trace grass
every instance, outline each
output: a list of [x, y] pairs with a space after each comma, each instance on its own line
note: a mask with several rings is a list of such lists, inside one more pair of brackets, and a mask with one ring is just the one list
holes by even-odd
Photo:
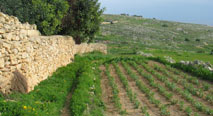
[[105, 25], [101, 25], [101, 34], [96, 37], [95, 41], [107, 44], [109, 53], [115, 55], [135, 55], [139, 51], [143, 51], [148, 53], [152, 53], [153, 55], [162, 57], [169, 56], [178, 61], [183, 60], [190, 60], [188, 61], [197, 60], [201, 60], [213, 63], [212, 55], [209, 54], [213, 48], [213, 28], [205, 25], [191, 24], [174, 22], [164, 21], [152, 19], [148, 19], [137, 17], [128, 16], [112, 15], [103, 15], [103, 19], [106, 20], [118, 21], [118, 23], [114, 24]]

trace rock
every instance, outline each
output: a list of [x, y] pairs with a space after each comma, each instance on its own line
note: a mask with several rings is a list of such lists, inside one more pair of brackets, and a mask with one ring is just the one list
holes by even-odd
[[0, 34], [4, 34], [5, 32], [5, 30], [4, 29], [0, 29]]
[[175, 30], [179, 31], [183, 31], [183, 28], [178, 28]]
[[4, 68], [4, 62], [5, 64], [4, 59], [4, 58], [0, 58], [0, 68]]
[[11, 33], [6, 33], [2, 35], [4, 39], [11, 40], [12, 38], [13, 37]]
[[164, 57], [166, 60], [167, 61], [170, 63], [176, 63], [176, 61], [169, 56], [164, 56]]
[[136, 52], [137, 55], [139, 55], [147, 57], [155, 57], [150, 53], [145, 53], [141, 51]]
[[213, 66], [210, 62], [206, 62], [206, 63], [202, 61], [198, 60], [192, 61], [185, 61], [181, 60], [183, 61], [178, 62], [185, 65], [190, 65], [194, 67], [195, 67], [199, 66], [200, 68], [200, 66], [207, 69], [211, 71], [213, 71]]

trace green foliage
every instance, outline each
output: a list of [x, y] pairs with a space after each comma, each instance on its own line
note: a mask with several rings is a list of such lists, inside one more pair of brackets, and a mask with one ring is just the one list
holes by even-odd
[[32, 10], [30, 6], [31, 3], [30, 0], [0, 0], [0, 11], [5, 13], [11, 15], [18, 17], [21, 22], [23, 22], [30, 21], [31, 17], [30, 13], [28, 13]]
[[200, 42], [200, 39], [196, 39], [195, 41]]
[[100, 65], [92, 64], [88, 59], [82, 58], [80, 59], [79, 60], [79, 66], [81, 67], [77, 74], [78, 76], [77, 85], [75, 90], [72, 96], [70, 107], [72, 116], [76, 116], [89, 115], [93, 116], [98, 115], [96, 116], [101, 116], [104, 114], [102, 114], [104, 107], [104, 105], [102, 101], [101, 102], [101, 97], [100, 78], [100, 71], [98, 70], [98, 66]]
[[191, 41], [187, 38], [185, 38], [185, 41], [188, 41], [186, 42]]
[[168, 24], [163, 24], [162, 27], [168, 27]]
[[60, 68], [50, 77], [46, 80], [41, 82], [38, 86], [36, 86], [34, 90], [28, 94], [15, 93], [7, 97], [7, 99], [2, 98], [0, 101], [0, 111], [2, 116], [31, 116], [35, 115], [44, 116], [58, 116], [60, 113], [60, 111], [63, 107], [63, 105], [66, 99], [67, 94], [68, 94], [72, 87], [76, 78], [76, 74], [77, 70], [81, 67], [78, 67], [77, 63], [72, 63], [74, 64], [70, 64], [65, 67]]
[[116, 72], [118, 75], [125, 88], [125, 89], [130, 100], [130, 101], [134, 103], [134, 106], [137, 110], [139, 108], [140, 104], [139, 100], [138, 102], [136, 95], [137, 97], [137, 94], [133, 92], [129, 85], [127, 77], [122, 73], [118, 65], [118, 63], [117, 65], [114, 61], [113, 64], [114, 68], [115, 67]]
[[41, 33], [46, 35], [57, 34], [61, 29], [61, 21], [67, 12], [69, 6], [66, 0], [0, 0], [0, 11], [4, 12], [4, 13], [18, 17], [21, 22], [28, 22], [31, 24], [36, 24]]
[[62, 26], [63, 30], [60, 32], [63, 34], [72, 35], [74, 38], [77, 44], [79, 44], [82, 42], [88, 41], [91, 42], [99, 30], [99, 26], [101, 22], [101, 17], [100, 17], [103, 12], [103, 9], [100, 9], [100, 3], [98, 3], [98, 0], [72, 0], [70, 1], [69, 2], [69, 6], [70, 4], [69, 10], [66, 16], [64, 17]]
[[213, 72], [206, 69], [202, 67], [196, 67], [189, 65], [185, 65], [180, 63], [176, 63], [172, 64], [165, 60], [165, 59], [158, 57], [154, 58], [149, 58], [149, 59], [157, 61], [162, 63], [166, 65], [170, 65], [171, 66], [182, 70], [186, 72], [188, 72], [194, 75], [195, 76], [196, 76], [204, 80], [206, 80], [213, 81]]
[[109, 64], [105, 64], [106, 70], [105, 72], [107, 76], [109, 81], [109, 85], [111, 86], [113, 95], [113, 102], [114, 102], [116, 107], [119, 111], [120, 113], [124, 113], [124, 110], [122, 108], [122, 104], [121, 104], [119, 96], [119, 92], [117, 84], [115, 82], [115, 78], [111, 76], [109, 68]]
[[32, 6], [33, 12], [31, 17], [32, 19], [27, 22], [34, 23], [38, 26], [38, 28], [42, 33], [46, 35], [57, 34], [61, 29], [61, 22], [63, 17], [64, 17], [68, 10], [69, 5], [68, 5], [67, 1], [63, 0], [32, 0]]
[[210, 55], [213, 55], [213, 50], [211, 50]]
[[196, 76], [201, 78], [202, 79], [206, 80], [213, 81], [213, 72], [210, 71], [204, 68], [200, 67], [194, 67], [190, 65], [186, 66], [188, 65], [179, 64], [181, 63], [177, 63], [171, 66], [175, 66], [173, 67], [178, 68], [190, 73], [191, 73]]

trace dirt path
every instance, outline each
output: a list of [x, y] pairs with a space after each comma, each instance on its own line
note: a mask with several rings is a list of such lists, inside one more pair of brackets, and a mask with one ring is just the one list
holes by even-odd
[[71, 91], [66, 98], [65, 106], [64, 107], [61, 112], [61, 115], [59, 116], [71, 116], [70, 109], [70, 103], [72, 96], [73, 91], [74, 93], [75, 86], [74, 88], [73, 86]]
[[151, 116], [160, 116], [160, 112], [158, 108], [155, 107], [155, 105], [150, 103], [148, 99], [147, 99], [145, 94], [142, 92], [140, 90], [137, 86], [135, 81], [128, 75], [126, 71], [122, 66], [123, 65], [119, 64], [119, 69], [120, 67], [121, 72], [123, 72], [123, 73], [127, 78], [129, 82], [129, 85], [134, 93], [137, 93], [137, 98], [142, 105], [147, 107], [148, 108], [147, 110], [150, 115]]
[[109, 85], [109, 81], [106, 75], [105, 74], [105, 67], [103, 66], [101, 66], [100, 69], [102, 71], [101, 74], [102, 79], [101, 80], [102, 96], [102, 99], [104, 103], [106, 108], [105, 111], [105, 116], [120, 116], [117, 110], [114, 105], [113, 101], [112, 100], [113, 95], [112, 94], [112, 89]]
[[127, 112], [127, 116], [141, 116], [142, 114], [139, 109], [135, 109], [134, 106], [134, 105], [130, 100], [127, 95], [127, 93], [125, 89], [124, 90], [124, 86], [120, 80], [116, 72], [114, 67], [111, 65], [110, 66], [110, 74], [113, 75], [111, 76], [115, 78], [115, 81], [118, 87], [119, 93], [119, 95], [120, 101], [122, 105], [122, 109], [123, 109]]

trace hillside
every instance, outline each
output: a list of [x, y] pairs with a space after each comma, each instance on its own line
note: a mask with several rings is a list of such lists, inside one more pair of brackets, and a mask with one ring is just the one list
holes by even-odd
[[194, 60], [199, 59], [201, 60], [213, 62], [210, 53], [213, 48], [213, 27], [208, 26], [204, 25], [194, 24], [181, 23], [177, 22], [163, 21], [155, 19], [149, 19], [138, 17], [129, 16], [113, 15], [103, 15], [104, 21], [118, 21], [118, 23], [112, 24], [101, 25], [101, 35], [96, 38], [96, 41], [108, 44], [109, 48], [109, 52], [113, 54], [134, 54], [138, 51], [142, 51], [152, 53], [157, 56], [172, 56], [174, 59], [179, 60], [185, 59], [186, 60]]

